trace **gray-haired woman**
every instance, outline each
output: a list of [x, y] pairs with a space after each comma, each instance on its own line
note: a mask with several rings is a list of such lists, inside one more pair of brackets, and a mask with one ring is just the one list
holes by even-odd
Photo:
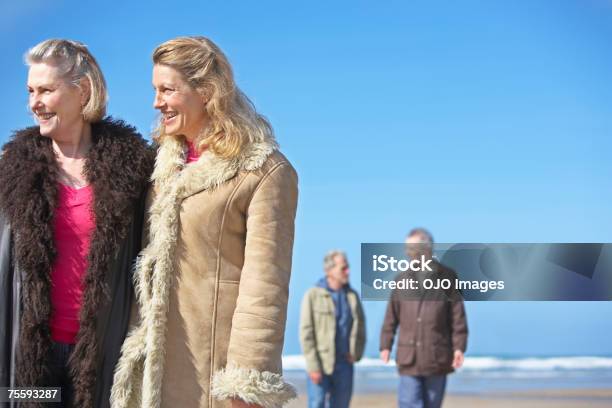
[[[27, 52], [29, 106], [38, 125], [18, 131], [3, 148], [0, 166], [0, 325], [4, 334], [0, 339], [0, 386], [17, 387], [62, 387], [62, 406], [108, 407], [113, 371], [126, 333], [133, 293], [130, 270], [140, 247], [145, 190], [152, 168], [152, 154], [146, 143], [136, 131], [122, 122], [106, 118], [106, 85], [98, 64], [84, 44], [67, 40], [45, 40]], [[37, 406], [42, 404], [30, 401], [19, 405]]]

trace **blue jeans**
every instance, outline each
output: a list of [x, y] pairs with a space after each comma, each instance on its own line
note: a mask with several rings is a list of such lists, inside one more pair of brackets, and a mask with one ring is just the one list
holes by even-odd
[[321, 383], [315, 384], [308, 378], [307, 391], [308, 389], [308, 408], [348, 408], [352, 396], [353, 380], [353, 364], [347, 363], [336, 364], [331, 375], [323, 375]]
[[444, 395], [446, 383], [446, 375], [428, 376], [415, 376], [401, 375], [399, 384], [398, 397], [399, 408], [440, 408]]

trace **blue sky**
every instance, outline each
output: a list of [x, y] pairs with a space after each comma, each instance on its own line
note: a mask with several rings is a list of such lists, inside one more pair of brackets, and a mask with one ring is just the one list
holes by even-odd
[[[360, 242], [399, 242], [412, 226], [427, 226], [439, 242], [612, 242], [612, 164], [610, 160], [612, 127], [612, 0], [469, 1], [234, 2], [106, 2], [95, 9], [83, 2], [39, 0], [3, 3], [0, 7], [1, 73], [4, 80], [0, 141], [5, 142], [11, 131], [33, 123], [26, 109], [24, 52], [40, 40], [55, 36], [85, 41], [99, 61], [109, 83], [110, 113], [135, 125], [146, 136], [153, 122], [150, 54], [156, 45], [178, 35], [206, 35], [222, 46], [234, 66], [238, 84], [272, 122], [283, 150], [300, 173], [300, 192], [286, 346], [287, 354], [298, 354], [297, 329], [300, 297], [322, 275], [321, 260], [326, 250], [339, 247], [349, 252], [354, 282], [358, 283]], [[467, 304], [471, 334], [469, 351], [473, 354], [612, 354], [612, 303], [484, 302]], [[369, 354], [375, 354], [384, 303], [367, 302]]]

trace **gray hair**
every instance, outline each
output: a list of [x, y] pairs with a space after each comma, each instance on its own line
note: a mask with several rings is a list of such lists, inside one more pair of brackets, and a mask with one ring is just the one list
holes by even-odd
[[419, 235], [425, 238], [425, 242], [421, 243], [428, 249], [431, 250], [433, 247], [434, 240], [432, 235], [427, 229], [420, 227], [416, 227], [418, 228], [414, 228], [407, 234], [406, 239], [407, 239], [416, 235]]
[[345, 252], [338, 250], [331, 250], [326, 253], [326, 254], [323, 261], [324, 267], [325, 272], [335, 266], [335, 262], [334, 258], [339, 255], [343, 257], [346, 261], [347, 257], [345, 253]]
[[106, 114], [106, 107], [108, 98], [105, 79], [97, 62], [84, 44], [76, 41], [61, 39], [48, 39], [32, 47], [24, 56], [25, 62], [28, 66], [38, 63], [48, 63], [58, 66], [63, 76], [67, 78], [69, 82], [76, 86], [80, 86], [81, 81], [84, 77], [89, 83], [89, 98], [82, 111], [85, 121], [93, 123], [102, 120]]

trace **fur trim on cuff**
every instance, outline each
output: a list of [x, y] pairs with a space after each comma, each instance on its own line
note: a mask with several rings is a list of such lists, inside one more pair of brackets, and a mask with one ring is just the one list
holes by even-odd
[[288, 383], [284, 382], [281, 375], [266, 371], [262, 372], [254, 369], [250, 369], [233, 366], [229, 366], [215, 373], [212, 382], [212, 394], [216, 399], [221, 400], [232, 398], [238, 398], [248, 403], [258, 404], [264, 408], [280, 408], [289, 401], [297, 396], [294, 386]]

